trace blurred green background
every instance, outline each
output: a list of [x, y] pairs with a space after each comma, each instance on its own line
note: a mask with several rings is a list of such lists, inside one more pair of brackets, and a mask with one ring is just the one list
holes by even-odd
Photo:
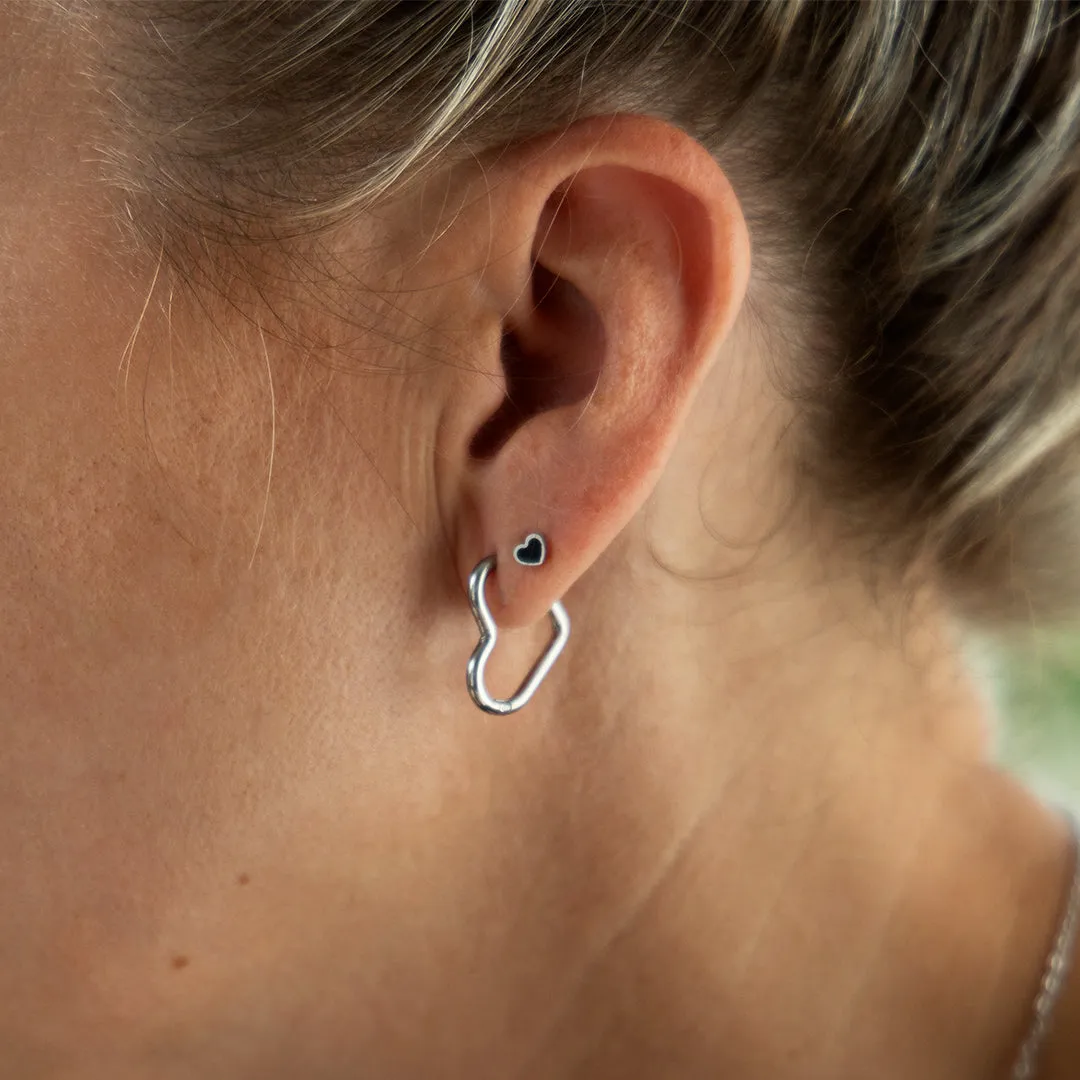
[[1021, 653], [1002, 654], [995, 677], [997, 702], [1002, 719], [999, 734], [999, 755], [1002, 761], [1048, 798], [1069, 803], [1080, 812], [1080, 634], [1069, 637], [1046, 637]]

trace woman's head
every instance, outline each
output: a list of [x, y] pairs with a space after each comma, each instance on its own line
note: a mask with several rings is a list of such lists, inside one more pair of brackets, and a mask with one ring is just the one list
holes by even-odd
[[[1046, 5], [103, 3], [0, 5], [0, 609], [0, 862], [8, 885], [0, 899], [0, 1043], [37, 1076], [95, 1050], [111, 1075], [153, 1075], [182, 1058], [196, 1075], [443, 1075], [518, 1075], [521, 1047], [603, 1045], [609, 1007], [665, 1044], [694, 1010], [699, 905], [725, 897], [720, 953], [745, 959], [764, 893], [783, 882], [831, 919], [853, 860], [790, 857], [806, 830], [772, 847], [773, 803], [816, 828], [822, 813], [891, 858], [896, 814], [958, 798], [946, 759], [982, 743], [981, 710], [953, 652], [946, 602], [994, 620], [1068, 607], [1079, 379], [1072, 310], [1080, 264], [1074, 213], [1080, 38], [1066, 11]], [[488, 593], [499, 627], [533, 627], [500, 639], [488, 685], [505, 697], [544, 644], [548, 607], [563, 596], [575, 630], [522, 722], [493, 723], [469, 702], [464, 667], [477, 638], [464, 590], [474, 565], [497, 554]], [[584, 958], [599, 960], [582, 1029], [544, 1042]], [[542, 567], [515, 565], [511, 549], [531, 531], [548, 541]], [[792, 916], [771, 960], [808, 945]], [[658, 889], [680, 873], [707, 875], [705, 890]], [[722, 832], [734, 862], [695, 862]], [[904, 653], [878, 619], [904, 614]]]

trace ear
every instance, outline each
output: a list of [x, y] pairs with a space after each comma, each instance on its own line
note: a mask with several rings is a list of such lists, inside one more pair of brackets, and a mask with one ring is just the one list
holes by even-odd
[[[738, 200], [717, 162], [694, 140], [669, 124], [636, 115], [588, 119], [498, 159], [486, 172], [484, 199], [494, 253], [485, 264], [483, 293], [502, 319], [501, 351], [488, 370], [502, 370], [496, 401], [491, 382], [473, 381], [473, 396], [460, 398], [454, 407], [476, 411], [468, 423], [453, 426], [469, 433], [468, 445], [453, 449], [465, 457], [456, 533], [458, 567], [464, 584], [476, 563], [493, 552], [497, 558], [491, 607], [498, 623], [512, 627], [535, 622], [585, 571], [646, 501], [677, 439], [683, 418], [741, 306], [749, 274], [749, 239]], [[514, 547], [535, 531], [546, 538], [547, 558], [539, 568], [515, 562]]]

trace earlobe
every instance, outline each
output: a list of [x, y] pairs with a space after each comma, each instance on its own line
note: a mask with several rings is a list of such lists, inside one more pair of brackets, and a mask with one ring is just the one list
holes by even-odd
[[[500, 625], [519, 626], [539, 620], [621, 530], [648, 497], [679, 434], [682, 420], [741, 306], [749, 271], [749, 243], [740, 206], [723, 172], [707, 152], [684, 133], [653, 119], [624, 116], [583, 122], [578, 129], [525, 149], [493, 187], [491, 228], [523, 232], [492, 278], [504, 299], [501, 361], [505, 394], [494, 410], [479, 418], [468, 445], [468, 500], [475, 515], [461, 559], [464, 580], [482, 556], [496, 555], [494, 615]], [[551, 547], [542, 567], [515, 562], [515, 548], [528, 533], [543, 533]]]

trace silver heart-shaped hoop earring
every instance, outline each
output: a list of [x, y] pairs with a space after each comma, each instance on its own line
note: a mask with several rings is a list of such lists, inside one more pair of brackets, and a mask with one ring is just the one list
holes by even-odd
[[[485, 667], [496, 645], [498, 632], [486, 600], [485, 589], [488, 576], [496, 564], [496, 555], [491, 555], [481, 560], [470, 575], [468, 587], [469, 601], [480, 632], [480, 639], [467, 664], [466, 682], [471, 697], [479, 708], [491, 714], [504, 715], [520, 710], [531, 698], [552, 667], [567, 642], [570, 631], [570, 620], [561, 602], [556, 601], [549, 611], [554, 633], [549, 644], [534, 665], [516, 693], [509, 699], [496, 699], [487, 690], [484, 679]], [[525, 566], [538, 566], [546, 559], [546, 542], [540, 533], [530, 533], [514, 550], [515, 560]]]

